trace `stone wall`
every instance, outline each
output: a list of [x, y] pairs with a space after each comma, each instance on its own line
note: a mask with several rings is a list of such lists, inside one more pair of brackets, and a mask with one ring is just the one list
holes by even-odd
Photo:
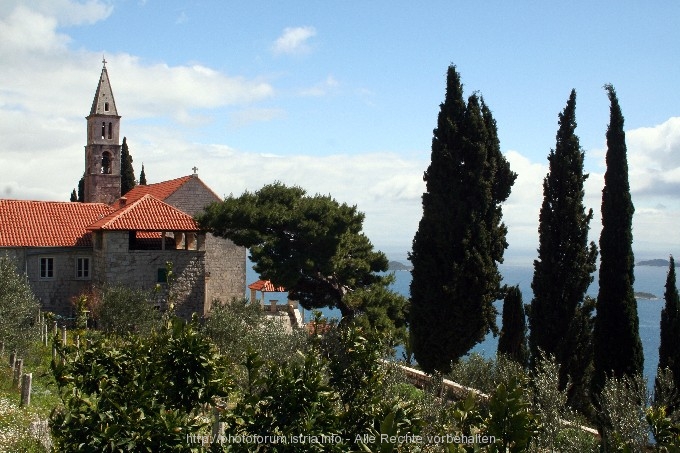
[[[234, 298], [242, 298], [245, 292], [246, 278], [246, 248], [235, 245], [232, 241], [207, 234], [206, 239], [206, 302], [203, 314], [207, 314], [213, 301], [217, 299], [226, 303]], [[196, 176], [192, 178], [165, 200], [165, 202], [193, 216], [201, 212], [208, 204], [222, 200]]]
[[[6, 254], [15, 261], [19, 272], [26, 274], [32, 290], [40, 302], [43, 310], [49, 311], [66, 318], [73, 318], [75, 311], [72, 301], [79, 295], [90, 291], [93, 281], [89, 278], [76, 278], [76, 271], [77, 258], [90, 258], [90, 264], [89, 275], [93, 276], [93, 256], [91, 248], [46, 247], [42, 248], [10, 248], [0, 249], [0, 254]], [[53, 258], [53, 278], [40, 278], [40, 258]]]
[[167, 309], [168, 297], [168, 284], [158, 280], [164, 273], [167, 263], [172, 263], [172, 268], [175, 279], [172, 286], [171, 300], [174, 304], [177, 315], [188, 318], [194, 313], [203, 314], [205, 310], [206, 283], [205, 274], [205, 260], [206, 252], [202, 250], [129, 250], [129, 233], [125, 231], [107, 231], [102, 234], [101, 248], [98, 247], [97, 238], [94, 253], [94, 267], [97, 284], [121, 285], [146, 290], [153, 290], [158, 284], [160, 290], [157, 301], [161, 309]]
[[244, 297], [246, 280], [246, 249], [236, 245], [229, 240], [216, 237], [211, 234], [206, 234], [206, 308], [205, 315], [209, 311], [213, 301], [217, 299], [223, 302], [228, 302], [235, 298], [240, 299]]

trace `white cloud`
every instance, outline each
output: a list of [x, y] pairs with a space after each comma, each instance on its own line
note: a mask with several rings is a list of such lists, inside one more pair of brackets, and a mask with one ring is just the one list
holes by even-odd
[[663, 123], [653, 127], [638, 128], [627, 132], [626, 136], [628, 149], [629, 170], [631, 178], [631, 189], [634, 194], [642, 198], [647, 197], [668, 197], [677, 198], [680, 194], [680, 117], [672, 117]]
[[7, 63], [27, 52], [37, 52], [44, 53], [64, 50], [69, 40], [67, 36], [56, 33], [57, 21], [54, 17], [50, 17], [20, 5], [13, 10], [7, 15], [0, 16], [0, 54]]
[[244, 127], [250, 124], [260, 122], [266, 122], [285, 117], [286, 114], [284, 110], [277, 108], [245, 108], [247, 109], [239, 110], [231, 115], [229, 123], [231, 127], [239, 128]]
[[328, 75], [324, 80], [309, 88], [304, 89], [300, 91], [300, 95], [305, 96], [318, 97], [327, 95], [329, 92], [338, 88], [340, 84], [332, 75]]
[[85, 24], [93, 24], [108, 17], [113, 12], [113, 6], [102, 1], [96, 0], [89, 0], [84, 2], [80, 2], [71, 0], [31, 0], [29, 3], [24, 0], [4, 0], [0, 5], [0, 17], [6, 16], [18, 9], [25, 8], [28, 3], [32, 11], [38, 14], [51, 17], [62, 26], [69, 26]]
[[299, 54], [308, 52], [310, 49], [309, 40], [316, 35], [316, 29], [311, 26], [306, 26], [302, 27], [291, 27], [285, 28], [282, 35], [278, 38], [276, 40], [272, 46], [272, 51], [276, 54]]

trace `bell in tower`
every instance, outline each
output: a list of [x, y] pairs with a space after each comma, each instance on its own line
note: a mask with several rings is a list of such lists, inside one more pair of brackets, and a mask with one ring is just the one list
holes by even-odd
[[87, 122], [87, 142], [85, 149], [84, 201], [111, 204], [121, 196], [121, 149], [119, 136], [120, 128], [120, 117], [117, 112], [106, 66], [106, 61], [104, 58], [102, 70], [90, 113], [86, 118]]

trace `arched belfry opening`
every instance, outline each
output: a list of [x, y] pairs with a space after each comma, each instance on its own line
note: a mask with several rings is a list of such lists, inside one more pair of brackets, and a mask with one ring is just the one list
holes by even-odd
[[112, 154], [107, 151], [106, 151], [102, 154], [101, 167], [101, 173], [104, 174], [111, 174], [112, 172], [111, 165], [112, 161], [111, 159], [111, 155]]

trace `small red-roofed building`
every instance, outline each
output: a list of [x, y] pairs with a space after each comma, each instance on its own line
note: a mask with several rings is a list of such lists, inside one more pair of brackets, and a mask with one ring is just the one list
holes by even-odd
[[[160, 286], [167, 290], [167, 263], [172, 263], [175, 312], [188, 319], [195, 313], [202, 317], [208, 314], [213, 301], [229, 302], [232, 298], [242, 298], [245, 290], [246, 249], [201, 230], [193, 218], [208, 205], [221, 199], [198, 177], [194, 166], [194, 174], [150, 185], [138, 185], [121, 197], [120, 139], [120, 121], [106, 67], [104, 65], [87, 122], [87, 143], [85, 148], [84, 203], [16, 200], [0, 200], [0, 255], [9, 255], [25, 274], [43, 309], [67, 318], [73, 318], [74, 308], [71, 301], [95, 287], [118, 285], [147, 290]], [[162, 310], [167, 308], [167, 298], [149, 302], [159, 303]]]

